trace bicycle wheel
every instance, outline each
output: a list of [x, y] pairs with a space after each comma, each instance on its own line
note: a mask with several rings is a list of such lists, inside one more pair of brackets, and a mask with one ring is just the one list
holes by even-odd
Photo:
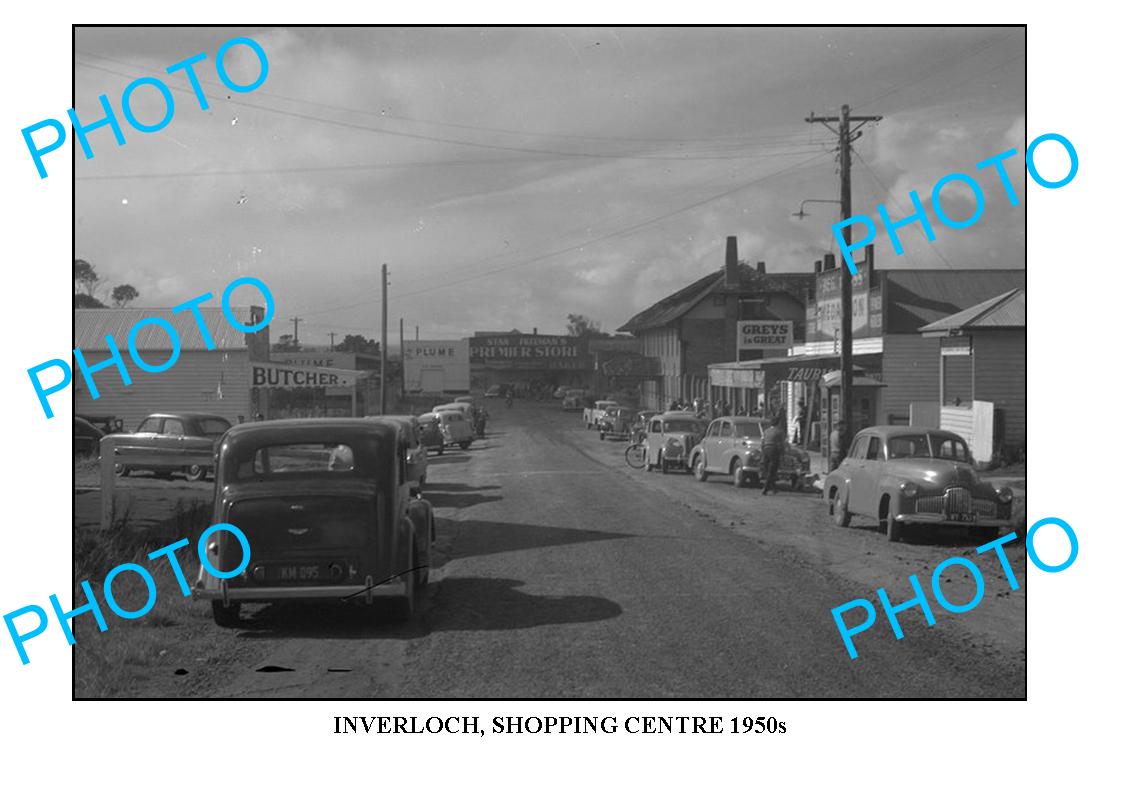
[[644, 467], [644, 445], [637, 443], [629, 446], [625, 452], [625, 457], [627, 464], [633, 468], [638, 469]]

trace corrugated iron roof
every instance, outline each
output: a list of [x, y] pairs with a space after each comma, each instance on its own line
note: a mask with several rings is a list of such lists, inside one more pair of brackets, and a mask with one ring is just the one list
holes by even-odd
[[915, 269], [883, 270], [883, 325], [885, 333], [915, 333], [922, 327], [971, 307], [987, 299], [1019, 288], [1025, 290], [1026, 271], [1022, 269]]
[[921, 328], [921, 332], [926, 334], [957, 329], [995, 328], [1024, 328], [1026, 324], [1026, 291], [1022, 288], [1016, 288], [986, 300], [966, 309], [943, 318]]
[[[160, 318], [168, 322], [178, 335], [182, 351], [208, 350], [194, 315], [190, 310], [174, 314], [170, 308], [107, 308], [103, 309], [78, 309], [74, 310], [75, 324], [75, 347], [85, 351], [108, 351], [106, 336], [111, 335], [120, 349], [124, 350], [127, 345], [129, 331], [137, 322], [150, 317]], [[215, 350], [246, 350], [246, 333], [235, 328], [227, 319], [221, 307], [200, 307], [199, 312], [213, 340]], [[148, 324], [137, 333], [136, 349], [152, 351], [171, 350], [167, 332], [160, 325]], [[252, 325], [250, 307], [230, 307], [233, 314], [242, 325]]]
[[[665, 326], [680, 318], [706, 296], [724, 291], [724, 268], [699, 279], [634, 316], [616, 331], [633, 332]], [[747, 263], [740, 263], [741, 287], [727, 292], [748, 295], [762, 295], [787, 293], [800, 302], [804, 303], [806, 290], [814, 285], [814, 273], [799, 273], [771, 274], [761, 273]]]

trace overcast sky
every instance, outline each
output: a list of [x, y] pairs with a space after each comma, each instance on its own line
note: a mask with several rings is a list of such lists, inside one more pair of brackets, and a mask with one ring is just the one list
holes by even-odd
[[[1025, 39], [1021, 28], [427, 29], [85, 28], [76, 32], [76, 111], [81, 119], [96, 120], [102, 92], [119, 109], [122, 89], [136, 76], [162, 76], [177, 92], [175, 117], [161, 133], [141, 134], [125, 125], [126, 146], [116, 147], [107, 128], [89, 134], [95, 157], [76, 161], [76, 256], [91, 261], [109, 286], [129, 282], [141, 292], [136, 306], [169, 306], [250, 274], [268, 282], [278, 301], [274, 340], [299, 316], [302, 343], [327, 342], [328, 333], [379, 333], [379, 265], [390, 264], [390, 338], [396, 342], [398, 318], [430, 340], [509, 328], [563, 334], [567, 312], [583, 313], [612, 331], [639, 310], [722, 265], [725, 236], [738, 235], [742, 259], [766, 262], [769, 271], [808, 271], [830, 246], [838, 205], [808, 204], [806, 219], [792, 217], [803, 199], [836, 199], [839, 182], [831, 132], [803, 120], [811, 113], [836, 115], [844, 101], [858, 114], [885, 116], [855, 143], [854, 213], [871, 213], [882, 201], [900, 218], [910, 189], [926, 197], [936, 180], [1013, 146], [1025, 152]], [[877, 240], [880, 268], [1025, 267], [1024, 202], [1011, 209], [992, 171], [979, 176], [988, 199], [982, 220], [968, 231], [935, 226], [935, 246], [917, 232], [902, 233], [906, 254], [896, 257], [883, 236]], [[213, 59], [223, 41], [249, 35], [263, 46], [271, 67], [265, 85], [249, 94], [232, 93], [218, 82]], [[198, 71], [211, 108], [201, 111], [183, 76], [165, 76], [165, 67], [201, 51], [209, 55]], [[241, 83], [257, 76], [256, 60], [247, 48], [232, 49], [228, 70]], [[135, 114], [151, 124], [164, 109], [154, 90], [134, 94]], [[951, 189], [942, 198], [947, 213], [964, 219], [974, 206]], [[1024, 169], [1011, 168], [1018, 196], [1024, 197]]]

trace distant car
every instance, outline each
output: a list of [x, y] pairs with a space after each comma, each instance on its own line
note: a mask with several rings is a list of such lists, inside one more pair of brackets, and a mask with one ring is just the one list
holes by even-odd
[[[238, 626], [243, 603], [259, 603], [348, 601], [375, 606], [377, 595], [391, 598], [376, 601], [398, 620], [410, 619], [428, 580], [435, 525], [430, 504], [411, 495], [407, 472], [408, 439], [402, 424], [383, 418], [319, 418], [268, 421], [236, 425], [222, 440], [218, 454], [213, 522], [231, 524], [247, 537], [247, 550], [233, 533], [214, 533], [206, 549], [208, 569], [201, 564], [192, 595], [210, 602], [215, 623], [222, 627]], [[215, 578], [212, 572], [237, 572], [241, 573], [226, 579]]]
[[75, 456], [95, 457], [99, 455], [101, 439], [106, 433], [82, 417], [74, 417], [74, 428], [73, 447]]
[[598, 424], [601, 440], [608, 438], [618, 440], [630, 438], [633, 426], [637, 418], [637, 412], [630, 407], [620, 406], [608, 408]]
[[665, 475], [671, 468], [689, 469], [689, 454], [705, 431], [705, 425], [699, 418], [688, 412], [675, 411], [654, 415], [648, 422], [645, 444], [645, 464], [648, 471], [659, 467]]
[[959, 436], [946, 430], [906, 426], [877, 426], [863, 429], [855, 435], [846, 457], [824, 480], [823, 496], [837, 525], [847, 527], [855, 514], [876, 519], [889, 541], [899, 541], [905, 525], [921, 524], [1001, 530], [1012, 527], [1011, 508], [1014, 493], [1007, 487], [999, 488], [980, 478], [976, 473], [967, 443]]
[[582, 409], [584, 405], [586, 397], [586, 391], [579, 389], [571, 389], [566, 392], [562, 402], [562, 409], [568, 411], [574, 411]]
[[485, 391], [484, 396], [486, 398], [494, 398], [501, 397], [502, 393], [502, 387], [497, 384], [491, 386]]
[[418, 417], [420, 428], [420, 438], [422, 443], [428, 451], [435, 450], [439, 456], [443, 454], [445, 445], [439, 418], [434, 413], [425, 413]]
[[435, 407], [432, 414], [437, 415], [446, 446], [459, 445], [463, 450], [467, 450], [475, 438], [473, 427], [465, 415], [461, 404], [454, 404]]
[[[758, 485], [762, 474], [762, 436], [769, 423], [764, 417], [728, 416], [714, 419], [709, 425], [706, 434], [691, 453], [691, 468], [699, 481], [705, 481], [710, 474], [726, 474], [732, 476], [734, 486]], [[777, 479], [789, 483], [794, 490], [801, 490], [810, 472], [810, 462], [808, 454], [788, 444], [781, 456]]]
[[564, 399], [567, 393], [571, 389], [567, 386], [559, 386], [552, 394], [553, 398], [558, 399]]
[[[122, 433], [111, 435], [119, 449], [141, 452], [157, 452], [174, 456], [215, 450], [218, 441], [232, 425], [223, 415], [189, 412], [174, 413], [154, 413], [145, 418], [131, 434]], [[198, 481], [214, 468], [197, 462], [187, 465], [168, 469], [161, 467], [153, 470], [157, 476], [170, 477], [173, 472], [183, 471], [189, 481]], [[115, 468], [117, 475], [128, 476], [134, 467], [118, 464]]]
[[600, 421], [604, 416], [607, 410], [619, 406], [615, 401], [605, 400], [598, 400], [594, 402], [593, 407], [584, 409], [583, 418], [587, 429], [599, 428]]

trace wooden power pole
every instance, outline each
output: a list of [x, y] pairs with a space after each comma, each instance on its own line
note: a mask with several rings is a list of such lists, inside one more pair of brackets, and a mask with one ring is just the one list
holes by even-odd
[[405, 366], [406, 362], [405, 358], [404, 337], [404, 318], [399, 318], [399, 339], [401, 367], [401, 376], [400, 397], [403, 401], [405, 397]]
[[[854, 432], [852, 392], [853, 385], [852, 328], [852, 276], [847, 272], [840, 275], [840, 393], [839, 420], [846, 424], [839, 436], [840, 455], [845, 455]], [[821, 123], [839, 136], [841, 221], [851, 217], [851, 143], [861, 135], [858, 129], [866, 123], [880, 121], [882, 116], [851, 116], [849, 105], [843, 105], [839, 116], [817, 116], [813, 114], [804, 120], [809, 123]], [[851, 228], [848, 224], [842, 231], [847, 247], [851, 244]], [[831, 122], [839, 124], [837, 131], [830, 127]], [[858, 127], [851, 130], [851, 122], [859, 122]], [[843, 269], [840, 262], [838, 268]]]
[[380, 346], [380, 414], [385, 415], [387, 411], [386, 371], [387, 367], [387, 308], [388, 272], [387, 265], [383, 263], [381, 273], [382, 295], [381, 339]]

